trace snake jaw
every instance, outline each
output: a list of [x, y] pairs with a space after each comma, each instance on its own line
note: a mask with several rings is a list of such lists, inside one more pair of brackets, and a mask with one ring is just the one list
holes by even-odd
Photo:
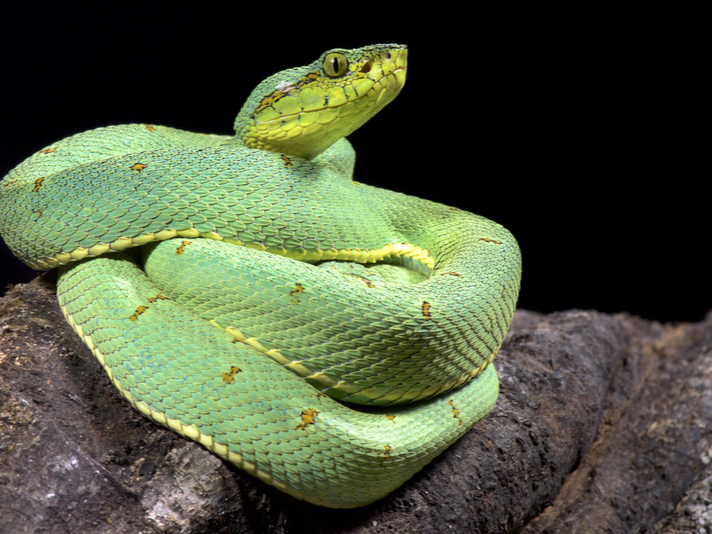
[[[263, 83], [264, 91], [250, 113], [250, 119], [244, 131], [237, 131], [236, 139], [241, 139], [248, 148], [281, 153], [306, 159], [313, 159], [341, 138], [347, 136], [367, 121], [398, 95], [405, 82], [407, 67], [407, 48], [394, 45], [377, 47], [368, 47], [351, 51], [337, 49], [327, 52], [313, 65], [303, 68], [298, 78], [290, 71], [282, 72], [273, 82], [274, 76]], [[327, 75], [324, 58], [335, 55], [348, 56], [350, 66], [340, 75]]]

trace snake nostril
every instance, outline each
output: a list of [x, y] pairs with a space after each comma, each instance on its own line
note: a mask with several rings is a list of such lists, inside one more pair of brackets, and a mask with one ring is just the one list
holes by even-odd
[[363, 66], [360, 70], [360, 72], [365, 73], [366, 73], [370, 72], [372, 65], [372, 61], [370, 60], [368, 61], [366, 61]]

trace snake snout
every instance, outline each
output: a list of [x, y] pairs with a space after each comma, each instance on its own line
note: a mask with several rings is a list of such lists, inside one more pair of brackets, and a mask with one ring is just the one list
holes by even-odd
[[[389, 63], [393, 62], [394, 58], [394, 54], [389, 50], [386, 50], [381, 53], [380, 61], [384, 63]], [[362, 66], [359, 72], [364, 73], [369, 73], [373, 67], [374, 61], [369, 58]]]

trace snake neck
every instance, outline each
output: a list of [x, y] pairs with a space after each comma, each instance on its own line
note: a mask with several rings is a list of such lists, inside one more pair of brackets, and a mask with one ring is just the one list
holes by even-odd
[[404, 85], [407, 66], [407, 49], [400, 45], [376, 45], [351, 50], [333, 49], [326, 52], [311, 65], [282, 71], [266, 79], [252, 92], [235, 120], [235, 136], [226, 142], [224, 146], [242, 146], [311, 160], [361, 126], [396, 97]]

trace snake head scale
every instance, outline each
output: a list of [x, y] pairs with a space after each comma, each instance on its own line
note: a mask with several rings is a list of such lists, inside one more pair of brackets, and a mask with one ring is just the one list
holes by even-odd
[[261, 82], [247, 100], [235, 122], [236, 140], [250, 148], [282, 153], [307, 159], [312, 159], [343, 137], [347, 136], [366, 122], [396, 97], [404, 86], [407, 68], [407, 50], [405, 46], [388, 44], [372, 46], [349, 50], [337, 48], [327, 51], [311, 65], [282, 71]]

